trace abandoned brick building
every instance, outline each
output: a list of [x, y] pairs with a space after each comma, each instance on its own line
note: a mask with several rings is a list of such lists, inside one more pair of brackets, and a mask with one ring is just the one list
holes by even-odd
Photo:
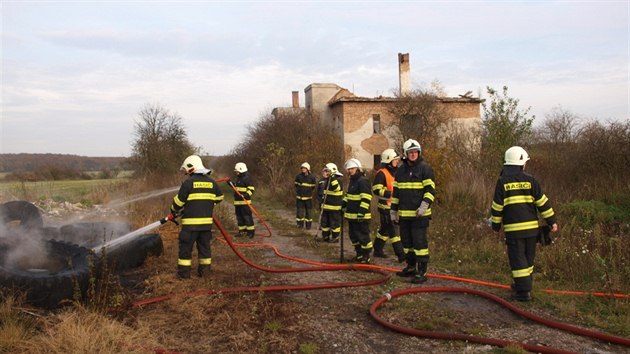
[[[348, 159], [353, 157], [359, 159], [364, 167], [373, 168], [378, 165], [381, 152], [387, 148], [393, 148], [400, 152], [400, 147], [394, 146], [394, 138], [398, 133], [389, 107], [398, 100], [394, 97], [385, 97], [381, 96], [373, 98], [355, 96], [352, 92], [333, 83], [312, 83], [305, 88], [305, 109], [317, 112], [322, 123], [328, 125], [341, 139], [344, 145], [344, 158]], [[467, 95], [458, 97], [437, 97], [438, 104], [442, 105], [454, 122], [468, 129], [478, 127], [480, 123], [480, 111], [483, 100]], [[401, 94], [411, 93], [409, 53], [403, 54], [399, 53], [399, 88]], [[292, 91], [292, 107], [276, 108], [271, 113], [275, 115], [282, 110], [291, 109], [295, 110], [299, 109], [299, 91]]]

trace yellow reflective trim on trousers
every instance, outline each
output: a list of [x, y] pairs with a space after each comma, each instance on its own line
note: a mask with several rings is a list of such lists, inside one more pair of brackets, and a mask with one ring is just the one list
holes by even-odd
[[417, 256], [425, 256], [429, 255], [429, 250], [427, 247], [426, 249], [422, 249], [418, 250], [417, 249], [413, 249], [414, 254]]
[[534, 270], [534, 266], [532, 266], [530, 267], [522, 269], [514, 270], [513, 269], [512, 274], [513, 278], [517, 278], [530, 276], [533, 272]]
[[372, 249], [373, 247], [373, 242], [370, 241], [368, 244], [364, 245], [361, 246], [361, 248], [365, 250], [368, 249]]
[[547, 218], [551, 217], [551, 216], [555, 215], [553, 208], [551, 208], [541, 213], [541, 216], [546, 219]]
[[543, 194], [543, 196], [539, 199], [535, 201], [535, 205], [539, 207], [540, 207], [545, 204], [548, 200], [547, 196]]
[[234, 201], [234, 205], [246, 205], [251, 204], [251, 201], [247, 200], [247, 201], [240, 200], [238, 201]]
[[390, 238], [391, 243], [393, 243], [400, 242], [401, 240], [400, 236], [395, 236]]
[[492, 203], [492, 207], [491, 207], [492, 209], [497, 211], [499, 212], [503, 211], [504, 206], [493, 201]]
[[246, 230], [251, 231], [255, 230], [255, 226], [246, 226]]
[[213, 218], [211, 217], [207, 217], [205, 218], [182, 218], [181, 221], [182, 225], [199, 225], [212, 224], [213, 222]]
[[498, 216], [492, 216], [491, 219], [492, 222], [496, 224], [501, 224], [502, 222], [502, 217]]
[[174, 198], [174, 203], [180, 207], [181, 207], [186, 203], [182, 201], [181, 201], [178, 196], [177, 194]]
[[313, 198], [311, 197], [307, 197], [297, 196], [295, 197], [299, 200], [310, 200]]
[[386, 242], [389, 240], [389, 236], [385, 235], [383, 235], [377, 232], [376, 237], [377, 238], [382, 240]]
[[181, 266], [192, 266], [192, 260], [190, 259], [178, 259], [178, 265]]
[[524, 230], [535, 229], [539, 227], [537, 219], [536, 221], [531, 221], [518, 223], [506, 224], [504, 226], [504, 231], [507, 232], [521, 231]]
[[199, 258], [199, 262], [198, 260], [199, 265], [210, 265], [212, 260], [210, 259], [212, 258]]
[[212, 193], [192, 193], [188, 196], [188, 200], [215, 200], [217, 199], [216, 194]]
[[333, 233], [339, 233], [341, 231], [341, 227], [336, 227], [338, 228], [333, 228], [331, 229]]
[[435, 184], [433, 180], [431, 179], [426, 179], [422, 181], [422, 184], [425, 186], [432, 186], [435, 190]]
[[510, 205], [511, 204], [532, 203], [534, 202], [534, 197], [532, 196], [527, 196], [523, 195], [521, 196], [517, 196], [509, 197], [504, 199], [504, 206]]

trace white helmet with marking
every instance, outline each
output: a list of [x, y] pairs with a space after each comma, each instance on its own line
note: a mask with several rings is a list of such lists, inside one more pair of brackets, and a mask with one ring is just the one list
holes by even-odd
[[384, 150], [381, 155], [381, 163], [388, 164], [392, 161], [400, 157], [396, 152], [394, 149], [389, 148], [389, 149]]
[[197, 170], [197, 171], [201, 170], [205, 170], [205, 168], [200, 157], [197, 155], [191, 155], [186, 158], [182, 164], [180, 169], [184, 170], [186, 174], [189, 174]]
[[305, 163], [302, 163], [300, 167], [302, 168], [306, 168], [310, 173], [311, 168], [310, 164], [307, 162], [303, 162]]
[[339, 172], [337, 167], [336, 164], [332, 163], [327, 163], [325, 166], [324, 170], [328, 170], [331, 174], [332, 175], [343, 176], [343, 174]]
[[518, 146], [513, 146], [506, 150], [505, 155], [505, 161], [504, 165], [509, 165], [524, 166], [526, 162], [530, 159], [528, 154], [522, 147]]
[[417, 151], [420, 155], [422, 150], [419, 142], [413, 139], [408, 139], [408, 140], [404, 142], [403, 147], [404, 153], [406, 156], [409, 151]]
[[239, 162], [235, 164], [234, 171], [236, 172], [243, 173], [248, 171], [246, 164], [242, 162]]
[[351, 168], [356, 168], [360, 170], [362, 169], [361, 163], [358, 159], [354, 158], [351, 158], [345, 162], [344, 167], [347, 170]]

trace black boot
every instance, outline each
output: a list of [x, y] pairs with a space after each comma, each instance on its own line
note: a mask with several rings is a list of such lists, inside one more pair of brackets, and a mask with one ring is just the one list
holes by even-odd
[[415, 255], [412, 253], [407, 253], [406, 256], [407, 266], [400, 271], [396, 273], [397, 276], [406, 277], [410, 277], [416, 274], [416, 262]]
[[180, 279], [189, 279], [191, 276], [191, 267], [187, 266], [178, 266], [177, 277]]
[[307, 221], [306, 224], [306, 228], [307, 230], [311, 230], [312, 224], [312, 222], [311, 221]]
[[203, 277], [209, 275], [211, 269], [211, 265], [199, 265], [197, 269], [197, 274], [199, 277]]
[[405, 255], [404, 250], [402, 244], [403, 243], [399, 241], [394, 243], [393, 242], [392, 246], [397, 257], [398, 262], [401, 263], [404, 261], [406, 256]]
[[428, 266], [428, 262], [419, 262], [417, 266], [417, 270], [412, 279], [411, 278], [411, 283], [418, 284], [425, 283], [428, 279], [426, 276]]
[[370, 257], [371, 249], [362, 249], [361, 252], [362, 258], [360, 262], [362, 264], [370, 264], [371, 259]]
[[383, 249], [386, 242], [378, 237], [376, 237], [374, 241], [374, 257], [385, 258], [389, 257], [384, 253]]

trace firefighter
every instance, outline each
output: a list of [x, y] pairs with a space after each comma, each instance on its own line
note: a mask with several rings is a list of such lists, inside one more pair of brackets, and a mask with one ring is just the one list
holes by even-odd
[[341, 231], [341, 213], [343, 194], [343, 190], [341, 180], [343, 174], [338, 171], [336, 164], [332, 163], [327, 163], [322, 171], [322, 177], [318, 183], [318, 196], [321, 210], [320, 225], [323, 241], [333, 243], [338, 242]]
[[423, 159], [421, 155], [421, 146], [416, 140], [410, 139], [403, 143], [404, 157], [401, 164], [397, 170], [395, 176], [390, 214], [392, 221], [399, 224], [402, 243], [405, 253], [406, 267], [395, 274], [404, 277], [412, 277], [411, 282], [418, 284], [428, 281], [426, 276], [429, 259], [429, 253], [427, 231], [432, 214], [431, 206], [435, 197], [435, 186], [433, 169]]
[[182, 184], [170, 208], [171, 214], [167, 217], [171, 220], [181, 213], [181, 222], [182, 226], [179, 236], [178, 277], [184, 279], [190, 278], [191, 272], [193, 246], [196, 242], [198, 254], [198, 263], [197, 274], [201, 277], [210, 272], [211, 262], [211, 247], [213, 216], [214, 205], [221, 202], [224, 197], [216, 182], [209, 176], [211, 171], [205, 168], [200, 157], [196, 155], [191, 155], [184, 160], [181, 168], [188, 177]]
[[370, 236], [370, 223], [371, 217], [370, 206], [372, 195], [369, 181], [362, 170], [361, 162], [355, 158], [350, 158], [344, 165], [350, 179], [347, 192], [343, 200], [342, 210], [344, 210], [344, 218], [348, 220], [350, 240], [355, 249], [356, 255], [353, 260], [355, 263], [370, 264], [370, 256], [373, 246]]
[[312, 222], [312, 207], [313, 209], [312, 199], [313, 193], [317, 184], [316, 178], [310, 171], [311, 168], [309, 162], [304, 162], [300, 167], [301, 171], [295, 178], [296, 206], [296, 222], [298, 228], [305, 228], [310, 231]]
[[234, 201], [235, 211], [239, 232], [239, 236], [246, 236], [253, 239], [255, 232], [255, 228], [251, 210], [250, 207], [252, 196], [255, 190], [255, 188], [252, 183], [246, 164], [242, 162], [235, 163], [234, 171], [237, 176], [236, 182], [234, 184]]
[[549, 200], [534, 177], [524, 172], [526, 163], [530, 159], [527, 153], [522, 147], [514, 146], [506, 150], [504, 166], [496, 185], [491, 210], [491, 224], [493, 231], [499, 232], [503, 224], [509, 264], [512, 272], [513, 281], [512, 288], [512, 299], [519, 301], [530, 301], [532, 288], [536, 242], [539, 231], [538, 212], [550, 227], [552, 232], [557, 232], [558, 228], [554, 211]]
[[394, 252], [398, 259], [398, 263], [405, 261], [405, 255], [398, 230], [398, 225], [394, 225], [390, 217], [391, 203], [391, 198], [393, 190], [394, 175], [397, 169], [400, 157], [394, 149], [387, 149], [382, 152], [380, 160], [381, 162], [381, 167], [377, 172], [374, 178], [372, 189], [373, 194], [378, 197], [378, 207], [380, 219], [380, 226], [377, 232], [374, 242], [374, 257], [388, 258], [383, 249], [385, 245], [389, 240], [391, 242]]

